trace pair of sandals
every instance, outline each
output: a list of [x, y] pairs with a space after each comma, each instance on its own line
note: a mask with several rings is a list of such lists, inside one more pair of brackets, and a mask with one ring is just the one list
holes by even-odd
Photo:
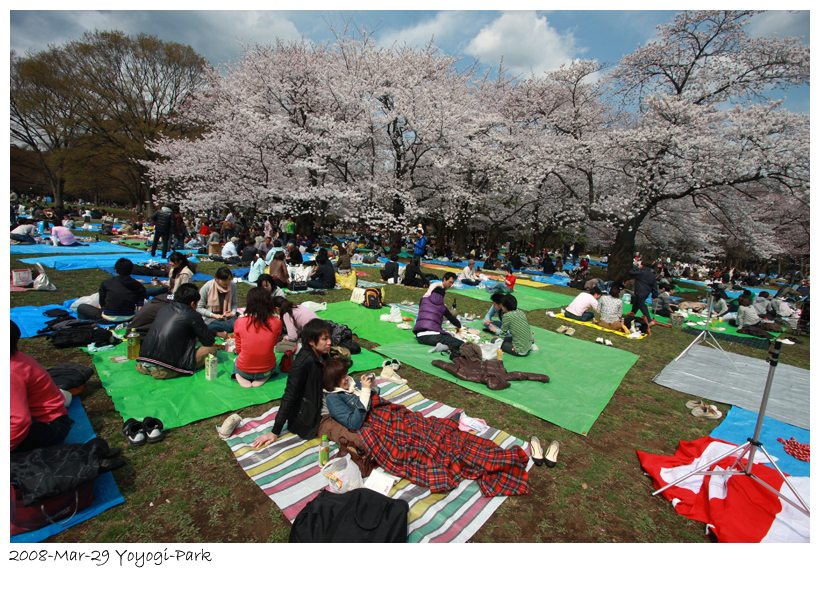
[[159, 419], [151, 417], [145, 417], [144, 421], [138, 421], [133, 418], [128, 419], [123, 425], [121, 429], [121, 433], [131, 447], [136, 447], [141, 446], [147, 443], [155, 443], [165, 439], [165, 435], [163, 432], [163, 423]]
[[530, 441], [531, 453], [531, 457], [536, 466], [540, 466], [545, 465], [550, 468], [554, 468], [557, 463], [557, 459], [560, 448], [560, 444], [557, 440], [553, 440], [545, 452], [538, 437], [533, 435]]
[[573, 327], [569, 327], [566, 325], [562, 325], [555, 331], [560, 334], [565, 334], [569, 336], [573, 336], [574, 335], [576, 331]]
[[685, 404], [687, 408], [691, 409], [691, 414], [696, 417], [700, 418], [717, 419], [722, 418], [723, 413], [719, 411], [715, 405], [709, 405], [700, 400], [690, 400]]
[[604, 339], [603, 337], [599, 337], [597, 338], [596, 339], [596, 343], [603, 344], [604, 344], [611, 347], [613, 346], [613, 343], [608, 339]]

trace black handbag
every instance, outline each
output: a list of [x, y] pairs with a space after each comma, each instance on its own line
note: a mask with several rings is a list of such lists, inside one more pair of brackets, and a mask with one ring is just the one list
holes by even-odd
[[308, 287], [307, 286], [306, 281], [291, 281], [288, 288], [292, 291], [306, 291]]
[[404, 543], [407, 539], [407, 517], [410, 505], [404, 500], [390, 498], [366, 488], [360, 488], [341, 494], [335, 494], [324, 490], [299, 513], [295, 519], [290, 533], [289, 542], [317, 543], [322, 542], [349, 543], [376, 542], [381, 543]]

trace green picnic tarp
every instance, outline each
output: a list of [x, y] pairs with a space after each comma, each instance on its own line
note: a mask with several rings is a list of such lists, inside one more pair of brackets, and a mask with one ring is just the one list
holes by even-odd
[[430, 363], [436, 359], [448, 359], [446, 355], [429, 354], [430, 347], [412, 342], [394, 343], [377, 347], [377, 352], [427, 373], [457, 384], [465, 388], [513, 406], [578, 434], [587, 435], [592, 425], [608, 403], [625, 375], [639, 356], [622, 350], [568, 337], [534, 327], [535, 340], [539, 348], [525, 357], [516, 357], [509, 354], [504, 354], [504, 364], [507, 370], [548, 374], [551, 382], [513, 381], [510, 388], [498, 391], [489, 390], [486, 385], [460, 380]]
[[[517, 286], [512, 294], [516, 299], [518, 303], [518, 308], [526, 311], [530, 311], [538, 309], [544, 309], [564, 307], [572, 302], [576, 297], [552, 291], [543, 289], [524, 286]], [[489, 307], [491, 294], [484, 289], [474, 288], [457, 289], [451, 288], [448, 293], [454, 293], [477, 299], [486, 301]]]
[[[318, 313], [320, 318], [347, 325], [357, 337], [378, 344], [386, 344], [407, 341], [416, 342], [412, 330], [399, 329], [396, 323], [384, 322], [380, 320], [381, 314], [390, 314], [390, 308], [386, 307], [380, 310], [370, 309], [349, 301], [328, 304], [327, 309]], [[411, 314], [404, 312], [403, 316], [414, 318]]]
[[[125, 421], [129, 418], [143, 419], [147, 416], [159, 418], [166, 428], [173, 428], [256, 404], [266, 403], [283, 396], [288, 374], [279, 374], [260, 387], [244, 388], [231, 378], [236, 354], [229, 354], [222, 350], [217, 350], [218, 370], [217, 379], [210, 381], [206, 380], [204, 370], [197, 371], [194, 375], [165, 380], [158, 380], [137, 371], [133, 360], [120, 363], [112, 362], [111, 357], [127, 355], [127, 344], [123, 342], [110, 351], [92, 353], [92, 359], [103, 386], [114, 402], [115, 407]], [[377, 354], [363, 348], [361, 353], [352, 356], [353, 362], [352, 372], [381, 368], [383, 359]]]

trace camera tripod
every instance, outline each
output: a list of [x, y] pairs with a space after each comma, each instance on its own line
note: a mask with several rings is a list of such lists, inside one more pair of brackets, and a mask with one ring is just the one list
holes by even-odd
[[736, 372], [740, 372], [732, 360], [719, 344], [717, 340], [711, 332], [711, 322], [713, 310], [713, 303], [714, 293], [710, 290], [707, 300], [708, 307], [706, 327], [673, 361], [677, 361], [685, 355], [690, 349], [701, 341], [722, 352], [726, 358], [732, 365]]
[[[747, 443], [738, 446], [716, 458], [709, 460], [692, 471], [652, 493], [653, 496], [695, 475], [715, 475], [740, 476], [745, 475], [755, 480], [776, 495], [782, 500], [787, 502], [810, 518], [810, 510], [808, 506], [763, 446], [759, 440], [774, 374], [779, 359], [780, 349], [782, 345], [781, 341], [776, 341], [773, 350], [769, 352], [771, 357], [766, 360], [770, 365], [757, 420], [753, 436], [747, 439]], [[763, 453], [799, 502], [800, 506], [753, 473], [754, 456], [758, 449]], [[727, 469], [708, 470], [709, 466], [713, 465], [723, 459], [732, 456], [737, 457], [732, 465]], [[748, 459], [744, 468], [741, 461], [748, 453]]]

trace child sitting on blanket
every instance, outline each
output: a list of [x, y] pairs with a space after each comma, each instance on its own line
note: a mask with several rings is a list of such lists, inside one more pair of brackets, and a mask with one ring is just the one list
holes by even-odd
[[373, 375], [364, 375], [360, 381], [355, 380], [348, 375], [348, 368], [346, 363], [334, 358], [323, 363], [323, 388], [325, 395], [325, 403], [331, 417], [350, 430], [358, 430], [362, 425], [369, 409], [371, 392], [375, 387], [375, 393], [378, 393], [378, 388], [374, 383]]

